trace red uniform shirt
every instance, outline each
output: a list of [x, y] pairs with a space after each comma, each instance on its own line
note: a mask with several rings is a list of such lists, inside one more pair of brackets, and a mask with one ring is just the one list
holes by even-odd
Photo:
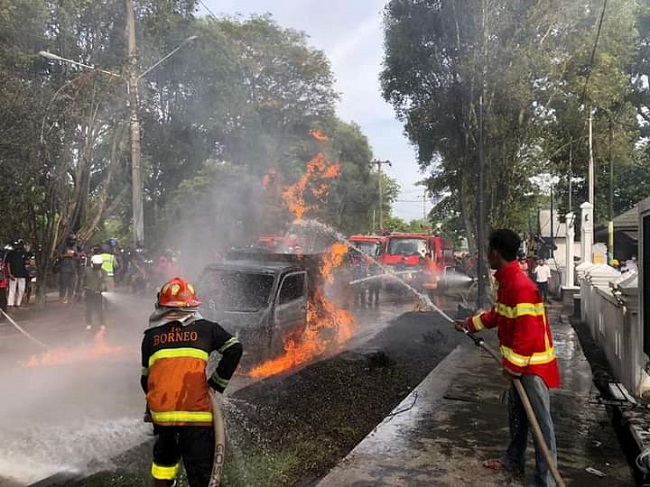
[[474, 332], [487, 328], [497, 327], [504, 367], [516, 374], [531, 374], [540, 376], [549, 388], [557, 388], [560, 383], [559, 371], [551, 332], [542, 298], [536, 285], [520, 269], [517, 261], [513, 261], [505, 267], [497, 271], [495, 277], [499, 285], [497, 302], [489, 312], [483, 312], [467, 320], [468, 328]]

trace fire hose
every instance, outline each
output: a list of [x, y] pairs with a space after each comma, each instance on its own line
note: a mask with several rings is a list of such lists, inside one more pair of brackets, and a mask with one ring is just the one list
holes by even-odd
[[[564, 487], [565, 485], [558, 470], [556, 462], [553, 458], [542, 433], [540, 426], [527, 394], [519, 378], [513, 376], [512, 381], [524, 407], [528, 421], [533, 433], [537, 446], [541, 451], [548, 466], [555, 482], [558, 487]], [[472, 339], [475, 345], [483, 349], [491, 356], [506, 370], [501, 363], [501, 358], [485, 341], [468, 330], [464, 329], [465, 335]], [[453, 324], [456, 322], [453, 319], [438, 307], [433, 304], [432, 308], [446, 320]]]
[[208, 487], [219, 487], [221, 484], [221, 480], [223, 471], [223, 467], [225, 459], [225, 429], [224, 420], [222, 412], [221, 401], [217, 393], [209, 388], [210, 390], [210, 397], [212, 405], [213, 415], [213, 424], [215, 436], [215, 448], [213, 464], [210, 481]]
[[46, 344], [42, 342], [30, 334], [14, 321], [4, 310], [0, 309], [0, 313], [21, 333], [26, 337], [45, 349], [50, 348]]

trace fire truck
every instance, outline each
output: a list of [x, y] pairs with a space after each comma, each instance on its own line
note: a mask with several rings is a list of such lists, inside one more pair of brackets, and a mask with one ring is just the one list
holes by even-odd
[[376, 259], [379, 255], [386, 237], [373, 235], [353, 235], [348, 240], [360, 251], [366, 255], [367, 255]]
[[442, 237], [423, 233], [392, 233], [385, 237], [379, 257], [380, 263], [407, 283], [419, 290], [431, 293], [444, 287], [444, 278], [447, 268], [454, 266], [453, 246], [451, 241]]

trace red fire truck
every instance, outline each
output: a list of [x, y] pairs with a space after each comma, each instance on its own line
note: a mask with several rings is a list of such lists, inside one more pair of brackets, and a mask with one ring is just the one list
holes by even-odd
[[367, 255], [376, 259], [379, 255], [386, 237], [371, 235], [354, 235], [349, 238], [349, 240], [358, 250]]
[[420, 233], [391, 233], [385, 238], [379, 258], [380, 263], [409, 284], [424, 291], [431, 292], [441, 287], [446, 268], [454, 265], [453, 247], [452, 242], [442, 237]]

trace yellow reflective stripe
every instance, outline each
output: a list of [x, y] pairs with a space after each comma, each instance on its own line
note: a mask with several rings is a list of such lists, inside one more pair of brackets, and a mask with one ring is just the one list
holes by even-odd
[[188, 422], [207, 423], [212, 422], [213, 418], [212, 412], [196, 411], [179, 411], [157, 412], [151, 411], [153, 421], [157, 423], [171, 423]]
[[477, 331], [484, 329], [484, 326], [480, 317], [482, 313], [481, 314], [473, 316], [471, 319], [474, 329]]
[[141, 371], [141, 375], [144, 376], [148, 376], [149, 370], [147, 367], [142, 367]]
[[229, 380], [220, 378], [215, 372], [212, 377], [212, 378], [216, 383], [224, 388], [228, 386]]
[[172, 467], [157, 465], [156, 463], [152, 463], [151, 474], [154, 479], [161, 480], [174, 480], [178, 473], [180, 465], [178, 463]]
[[151, 355], [148, 363], [150, 368], [158, 359], [168, 358], [189, 357], [197, 358], [207, 362], [209, 356], [206, 351], [195, 348], [183, 347], [185, 348], [163, 349], [158, 351]]
[[226, 349], [233, 345], [237, 343], [239, 343], [237, 338], [235, 337], [231, 337], [222, 347], [218, 349], [219, 354], [220, 353], [223, 353]]
[[534, 353], [530, 356], [524, 356], [515, 352], [510, 348], [502, 345], [500, 348], [503, 357], [514, 365], [520, 367], [525, 367], [529, 365], [541, 365], [549, 363], [555, 360], [555, 349], [552, 347], [543, 352], [538, 352]]
[[545, 312], [544, 303], [519, 303], [514, 307], [510, 307], [498, 302], [495, 307], [497, 313], [508, 318], [513, 319], [526, 315], [535, 316], [544, 316]]

